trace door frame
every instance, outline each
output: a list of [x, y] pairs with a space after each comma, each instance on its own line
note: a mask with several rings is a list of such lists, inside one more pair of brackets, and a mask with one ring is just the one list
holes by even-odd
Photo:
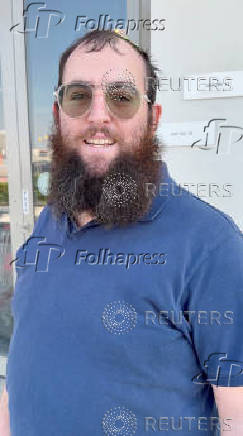
[[[137, 20], [142, 19], [151, 19], [151, 0], [127, 0], [127, 19], [133, 19]], [[130, 39], [148, 53], [149, 57], [151, 54], [151, 31], [148, 30], [144, 30], [143, 26], [139, 26], [139, 30], [130, 31], [128, 34], [129, 39]]]

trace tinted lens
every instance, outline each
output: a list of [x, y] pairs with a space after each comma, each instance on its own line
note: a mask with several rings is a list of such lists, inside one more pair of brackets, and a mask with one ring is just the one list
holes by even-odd
[[60, 102], [63, 110], [67, 115], [71, 117], [75, 117], [83, 115], [90, 107], [92, 99], [92, 91], [90, 87], [86, 85], [65, 85], [60, 93]]
[[129, 84], [120, 83], [114, 83], [116, 84], [111, 84], [107, 86], [106, 93], [106, 102], [110, 109], [113, 114], [119, 118], [126, 119], [132, 118], [138, 110], [140, 101], [140, 96], [138, 90], [133, 86]]

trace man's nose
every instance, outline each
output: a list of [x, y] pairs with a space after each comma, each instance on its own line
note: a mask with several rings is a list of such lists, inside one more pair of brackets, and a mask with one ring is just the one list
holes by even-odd
[[92, 101], [90, 109], [87, 116], [88, 121], [93, 122], [106, 123], [110, 121], [110, 114], [105, 101], [105, 95], [101, 93], [97, 93], [92, 96]]

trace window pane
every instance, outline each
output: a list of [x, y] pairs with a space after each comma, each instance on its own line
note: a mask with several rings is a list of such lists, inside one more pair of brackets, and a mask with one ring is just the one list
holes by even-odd
[[[83, 35], [94, 26], [101, 28], [114, 28], [118, 19], [126, 21], [126, 0], [104, 0], [101, 5], [100, 0], [95, 0], [88, 2], [77, 0], [65, 1], [67, 0], [53, 0], [46, 11], [44, 7], [33, 3], [28, 9], [28, 15], [26, 19], [27, 63], [29, 104], [30, 138], [32, 154], [33, 183], [34, 191], [34, 211], [36, 220], [41, 210], [46, 203], [48, 178], [51, 158], [48, 148], [48, 137], [52, 120], [53, 91], [58, 79], [58, 64], [61, 53], [75, 40]], [[51, 12], [50, 8], [56, 11]]]

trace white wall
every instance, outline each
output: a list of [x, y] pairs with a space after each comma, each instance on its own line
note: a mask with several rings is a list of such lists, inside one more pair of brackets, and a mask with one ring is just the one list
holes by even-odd
[[[164, 76], [183, 77], [191, 74], [234, 71], [243, 71], [243, 4], [242, 0], [205, 0], [201, 2], [193, 0], [151, 0], [151, 19], [158, 18], [166, 18], [166, 29], [162, 31], [151, 31], [151, 53], [153, 62], [162, 69]], [[243, 229], [243, 138], [240, 142], [233, 144], [229, 154], [216, 154], [216, 149], [202, 150], [198, 148], [180, 147], [169, 149], [164, 154], [164, 158], [167, 162], [171, 175], [180, 183], [203, 183], [207, 185], [202, 192], [202, 198], [230, 215], [239, 226]], [[168, 91], [160, 91], [158, 97], [158, 102], [163, 106], [163, 112], [160, 129], [168, 123], [192, 122], [220, 118], [227, 118], [226, 125], [234, 125], [243, 127], [243, 96], [227, 98], [218, 98], [203, 100], [184, 100], [183, 93]], [[210, 183], [215, 183], [219, 186], [218, 195], [208, 193], [208, 187]], [[230, 184], [231, 197], [223, 188], [223, 184]], [[191, 190], [195, 193], [194, 186]]]

